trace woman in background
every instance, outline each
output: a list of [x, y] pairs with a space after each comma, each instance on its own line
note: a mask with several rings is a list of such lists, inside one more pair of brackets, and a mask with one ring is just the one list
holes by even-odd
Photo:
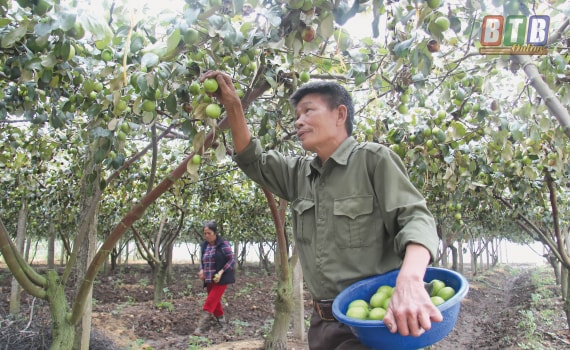
[[204, 224], [203, 230], [204, 234], [204, 241], [201, 245], [201, 251], [202, 255], [199, 274], [199, 278], [204, 281], [204, 285], [207, 290], [207, 295], [199, 321], [194, 334], [199, 335], [208, 330], [212, 324], [219, 324], [224, 330], [227, 324], [221, 301], [228, 284], [235, 283], [235, 276], [234, 269], [235, 261], [232, 249], [227, 241], [218, 235], [218, 229], [215, 221], [209, 221]]

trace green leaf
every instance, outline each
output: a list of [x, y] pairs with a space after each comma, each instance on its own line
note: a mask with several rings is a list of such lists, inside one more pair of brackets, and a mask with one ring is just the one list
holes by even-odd
[[224, 160], [226, 156], [226, 148], [224, 144], [222, 143], [221, 142], [217, 148], [216, 148], [214, 153], [215, 159], [218, 163]]
[[196, 7], [192, 7], [188, 9], [184, 12], [184, 19], [189, 26], [193, 24], [197, 21], [199, 16], [201, 12], [201, 10], [197, 5]]
[[198, 180], [198, 172], [200, 165], [201, 164], [194, 164], [192, 161], [188, 161], [186, 170], [192, 180]]
[[59, 111], [55, 113], [53, 113], [51, 114], [50, 123], [54, 128], [59, 129], [63, 128], [65, 125], [65, 117], [63, 113], [64, 112]]
[[146, 94], [149, 89], [149, 85], [147, 77], [147, 74], [141, 74], [136, 77], [136, 82], [137, 86], [141, 92], [141, 94]]
[[45, 36], [51, 34], [52, 30], [52, 26], [51, 22], [44, 23], [40, 22], [34, 26], [34, 33], [39, 36]]
[[539, 123], [540, 130], [543, 132], [546, 132], [550, 130], [551, 128], [551, 119], [548, 117], [544, 117], [544, 116], [540, 118]]
[[32, 71], [33, 70], [38, 70], [43, 68], [42, 62], [40, 58], [36, 57], [33, 58], [26, 62], [24, 66], [26, 70]]
[[[146, 67], [150, 67], [154, 66], [159, 63], [159, 57], [156, 53], [152, 52], [149, 52], [144, 54], [141, 60], [141, 65]], [[140, 89], [140, 84], [139, 87]]]
[[144, 111], [146, 112], [142, 112], [143, 118], [143, 123], [148, 124], [150, 124], [154, 119], [156, 115], [156, 111], [148, 112]]
[[503, 160], [506, 161], [512, 160], [513, 154], [512, 144], [509, 142], [507, 142], [507, 144], [505, 146], [502, 150], [501, 155]]
[[103, 106], [102, 105], [97, 103], [93, 103], [88, 109], [86, 112], [87, 115], [93, 118], [99, 115], [102, 110]]
[[130, 47], [130, 51], [131, 53], [135, 53], [141, 50], [144, 46], [144, 38], [140, 36], [136, 35], [138, 36], [133, 36], [131, 39]]
[[192, 142], [193, 149], [196, 151], [201, 150], [204, 144], [205, 140], [205, 136], [206, 136], [204, 131], [201, 131], [197, 134], [196, 134]]
[[409, 39], [402, 42], [397, 43], [394, 47], [394, 53], [395, 53], [397, 57], [405, 57], [409, 55], [410, 49], [411, 46], [414, 41], [413, 39]]
[[59, 28], [63, 30], [64, 31], [68, 31], [73, 28], [74, 25], [76, 21], [76, 14], [67, 12], [55, 12], [55, 20], [53, 25], [55, 28]]
[[107, 23], [102, 17], [98, 18], [88, 15], [83, 18], [84, 19], [83, 23], [85, 24], [86, 30], [92, 34], [95, 41], [99, 41], [105, 44], [106, 47], [108, 43], [110, 43], [113, 36], [113, 33]]
[[463, 138], [466, 134], [466, 128], [464, 124], [460, 122], [456, 121], [452, 123], [453, 130], [453, 134], [454, 138]]
[[318, 28], [321, 37], [326, 40], [327, 39], [334, 33], [334, 18], [331, 12], [329, 15], [321, 20], [321, 22]]
[[177, 106], [177, 100], [175, 94], [177, 93], [173, 92], [166, 98], [166, 107], [170, 114], [175, 115], [178, 113]]
[[175, 50], [182, 39], [182, 37], [179, 29], [177, 29], [173, 31], [167, 39], [167, 51], [166, 55], [170, 54], [171, 53]]
[[18, 27], [12, 30], [3, 36], [1, 42], [1, 47], [3, 48], [7, 48], [11, 47], [17, 42], [21, 40], [25, 35], [27, 31], [27, 27], [23, 26], [22, 27]]
[[454, 31], [456, 33], [460, 33], [462, 28], [461, 21], [455, 16], [451, 16], [450, 18], [449, 16], [450, 24], [450, 29]]

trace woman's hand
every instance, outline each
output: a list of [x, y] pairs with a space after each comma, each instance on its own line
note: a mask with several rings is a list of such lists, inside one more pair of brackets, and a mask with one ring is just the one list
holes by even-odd
[[199, 274], [199, 278], [202, 280], [206, 279], [205, 278], [203, 269], [200, 269]]
[[224, 271], [223, 269], [219, 271], [214, 275], [213, 280], [216, 284], [217, 283], [220, 281], [222, 274], [223, 276]]

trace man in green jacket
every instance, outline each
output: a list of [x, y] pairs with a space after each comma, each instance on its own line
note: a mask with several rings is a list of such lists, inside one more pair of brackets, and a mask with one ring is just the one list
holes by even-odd
[[358, 280], [400, 268], [395, 288], [384, 322], [391, 332], [403, 335], [419, 336], [431, 327], [431, 322], [440, 322], [443, 316], [432, 303], [423, 283], [423, 278], [428, 264], [434, 259], [438, 245], [435, 223], [423, 197], [409, 180], [401, 159], [388, 148], [376, 143], [357, 143], [352, 136], [354, 113], [352, 98], [344, 88], [335, 82], [316, 81], [301, 86], [290, 98], [296, 113], [295, 126], [302, 148], [315, 154], [309, 157], [284, 155], [275, 151], [264, 151], [258, 140], [252, 137], [246, 122], [241, 102], [228, 75], [220, 72], [211, 71], [204, 74], [200, 79], [215, 78], [220, 88], [213, 94], [224, 106], [229, 120], [237, 165], [255, 182], [291, 203], [295, 240], [306, 283], [315, 305], [308, 336], [309, 346], [311, 350], [350, 350], [369, 349], [357, 340], [349, 328], [335, 320], [331, 311], [332, 300], [345, 288]]

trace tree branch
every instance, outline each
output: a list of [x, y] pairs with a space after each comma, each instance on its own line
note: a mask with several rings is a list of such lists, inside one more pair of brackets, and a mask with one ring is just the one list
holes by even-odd
[[14, 277], [26, 292], [30, 293], [32, 296], [47, 300], [47, 292], [42, 288], [45, 288], [47, 284], [47, 280], [44, 278], [41, 279], [42, 284], [38, 286], [30, 279], [28, 274], [23, 271], [27, 268], [27, 262], [23, 267], [22, 263], [24, 260], [15, 248], [2, 221], [0, 219], [0, 252]]

